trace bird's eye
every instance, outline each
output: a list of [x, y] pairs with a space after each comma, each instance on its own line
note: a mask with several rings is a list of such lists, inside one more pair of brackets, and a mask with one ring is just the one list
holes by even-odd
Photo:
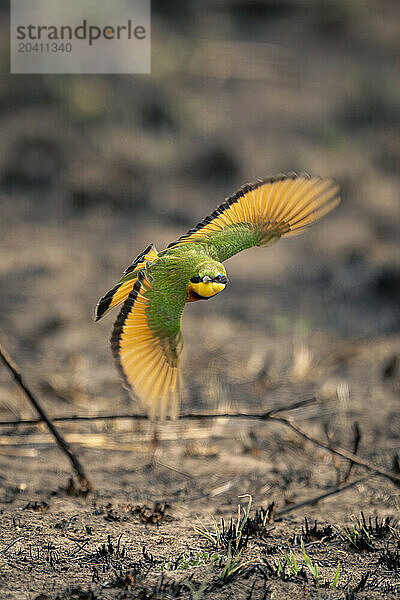
[[193, 277], [189, 280], [193, 283], [199, 283], [201, 280], [200, 275], [197, 275]]
[[222, 275], [218, 274], [215, 278], [216, 283], [217, 282], [220, 282], [222, 278]]

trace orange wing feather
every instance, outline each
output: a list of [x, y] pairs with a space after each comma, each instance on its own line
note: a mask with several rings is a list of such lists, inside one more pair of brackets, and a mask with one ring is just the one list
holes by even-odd
[[168, 247], [197, 242], [225, 229], [230, 226], [241, 223], [251, 224], [261, 240], [258, 245], [264, 246], [280, 237], [299, 234], [310, 224], [319, 219], [340, 203], [339, 186], [331, 179], [325, 179], [318, 177], [311, 177], [305, 174], [294, 174], [280, 175], [259, 180], [254, 183], [245, 185], [232, 196], [228, 198], [210, 215], [176, 241], [171, 243]]
[[159, 417], [164, 419], [168, 411], [171, 417], [175, 417], [178, 409], [181, 392], [181, 376], [178, 358], [181, 350], [181, 346], [172, 350], [168, 338], [160, 338], [148, 325], [146, 310], [149, 306], [149, 300], [145, 293], [152, 287], [145, 277], [144, 272], [140, 271], [136, 282], [123, 306], [115, 324], [111, 339], [112, 351], [118, 367], [129, 389], [134, 390], [143, 404], [146, 411], [151, 418]]

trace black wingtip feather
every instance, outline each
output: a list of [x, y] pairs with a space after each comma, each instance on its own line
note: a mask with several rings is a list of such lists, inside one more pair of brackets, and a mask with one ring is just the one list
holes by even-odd
[[133, 287], [128, 297], [125, 301], [115, 322], [110, 339], [111, 350], [118, 370], [127, 388], [132, 391], [132, 389], [125, 374], [119, 357], [120, 341], [124, 325], [127, 318], [131, 311], [140, 290], [144, 276], [143, 271], [139, 271], [138, 278]]
[[138, 255], [132, 263], [132, 264], [127, 267], [123, 273], [125, 275], [135, 270], [137, 264], [141, 262], [149, 251], [151, 250], [154, 245], [155, 244], [151, 243], [147, 247], [143, 252]]
[[97, 322], [106, 312], [111, 305], [112, 299], [115, 293], [119, 287], [119, 283], [106, 293], [99, 301], [96, 307], [95, 314], [95, 321]]

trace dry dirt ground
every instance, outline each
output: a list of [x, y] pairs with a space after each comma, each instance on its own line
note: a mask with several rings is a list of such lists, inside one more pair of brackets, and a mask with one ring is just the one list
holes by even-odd
[[[281, 171], [296, 170], [337, 177], [343, 189], [343, 202], [335, 212], [304, 235], [264, 250], [253, 249], [227, 262], [230, 284], [226, 291], [213, 301], [188, 306], [184, 314], [186, 401], [181, 411], [263, 411], [314, 396], [318, 401], [290, 414], [308, 433], [352, 450], [354, 422], [362, 432], [358, 454], [386, 470], [397, 469], [400, 444], [400, 369], [399, 136], [399, 8], [397, 2], [254, 2], [217, 2], [153, 3], [153, 74], [148, 77], [35, 77], [2, 75], [0, 90], [0, 336], [51, 416], [131, 413], [139, 410], [122, 389], [107, 346], [113, 317], [92, 323], [93, 306], [135, 256], [151, 241], [161, 248], [193, 225], [244, 182]], [[373, 473], [351, 489], [273, 520], [266, 511], [273, 501], [278, 511], [333, 489], [348, 467], [278, 423], [220, 418], [213, 421], [181, 421], [157, 426], [132, 420], [59, 423], [60, 428], [87, 469], [96, 491], [85, 498], [74, 496], [68, 484], [71, 469], [43, 426], [0, 426], [0, 598], [28, 600], [83, 599], [278, 599], [288, 598], [377, 599], [398, 597], [400, 580], [399, 486]], [[0, 368], [0, 421], [36, 417], [4, 368]], [[7, 14], [2, 13], [2, 65], [7, 72]], [[210, 532], [208, 537], [194, 530], [197, 515]], [[356, 466], [348, 481], [363, 478], [368, 473]], [[248, 520], [243, 515], [249, 498], [253, 500]]]

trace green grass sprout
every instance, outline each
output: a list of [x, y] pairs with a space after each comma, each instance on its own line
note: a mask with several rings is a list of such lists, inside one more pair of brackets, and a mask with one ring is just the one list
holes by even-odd
[[334, 589], [337, 587], [339, 579], [340, 571], [340, 563], [338, 563], [336, 570], [335, 575], [333, 579], [330, 584], [330, 588], [333, 589]]
[[319, 580], [319, 574], [318, 567], [317, 563], [313, 563], [310, 557], [306, 553], [303, 540], [301, 542], [301, 548], [303, 555], [305, 563], [307, 567], [314, 579], [315, 584], [317, 585]]

